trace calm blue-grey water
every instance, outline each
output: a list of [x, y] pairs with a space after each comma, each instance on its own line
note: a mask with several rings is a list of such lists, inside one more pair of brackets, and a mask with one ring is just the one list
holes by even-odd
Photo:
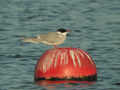
[[[120, 0], [0, 0], [0, 90], [119, 90], [120, 86], [114, 83], [120, 83]], [[46, 87], [37, 85], [34, 82], [34, 69], [38, 59], [46, 50], [53, 47], [41, 44], [26, 44], [21, 42], [20, 38], [24, 36], [28, 37], [37, 35], [40, 33], [44, 33], [54, 31], [60, 27], [67, 28], [72, 30], [65, 43], [59, 46], [71, 46], [76, 48], [80, 48], [88, 52], [92, 57], [96, 64], [97, 69], [98, 73], [98, 81], [91, 85], [86, 85], [84, 88], [82, 84], [72, 85], [66, 84], [54, 85]]]

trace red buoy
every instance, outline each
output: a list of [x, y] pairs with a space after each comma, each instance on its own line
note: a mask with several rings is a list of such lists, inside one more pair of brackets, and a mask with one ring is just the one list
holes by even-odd
[[47, 50], [40, 58], [40, 60], [38, 60], [35, 70], [35, 81], [42, 80], [75, 80], [79, 81], [83, 80], [88, 81], [93, 81], [97, 80], [97, 77], [96, 66], [92, 59], [90, 55], [84, 51], [78, 48], [52, 48], [54, 49]]

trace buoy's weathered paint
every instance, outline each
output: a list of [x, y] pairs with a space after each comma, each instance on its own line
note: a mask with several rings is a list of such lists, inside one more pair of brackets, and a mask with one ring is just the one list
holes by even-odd
[[40, 59], [37, 63], [35, 70], [35, 80], [45, 80], [43, 79], [50, 80], [73, 80], [71, 79], [80, 80], [85, 80], [90, 79], [92, 82], [92, 80], [96, 80], [97, 78], [96, 66], [92, 59], [90, 55], [84, 51], [78, 48], [56, 48], [48, 50], [40, 57]]

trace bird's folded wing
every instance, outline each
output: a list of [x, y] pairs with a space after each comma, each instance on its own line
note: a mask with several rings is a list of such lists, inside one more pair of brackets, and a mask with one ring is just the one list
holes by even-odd
[[38, 35], [37, 38], [38, 39], [40, 39], [42, 41], [50, 41], [48, 42], [53, 41], [54, 41], [56, 37], [56, 34], [53, 32], [48, 32], [50, 33]]
[[40, 43], [41, 41], [39, 39], [35, 38], [24, 38], [23, 41], [25, 42], [36, 43]]

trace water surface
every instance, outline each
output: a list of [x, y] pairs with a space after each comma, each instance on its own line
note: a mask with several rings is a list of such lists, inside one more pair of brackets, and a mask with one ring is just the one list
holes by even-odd
[[[115, 85], [115, 83], [120, 83], [120, 26], [120, 0], [1, 0], [0, 3], [0, 90], [50, 90], [48, 89], [57, 90], [81, 90], [79, 89], [86, 90], [118, 90], [120, 87], [119, 85]], [[34, 69], [38, 59], [46, 50], [53, 47], [41, 44], [26, 44], [21, 42], [20, 38], [24, 36], [28, 37], [37, 35], [40, 33], [45, 33], [54, 31], [61, 27], [70, 29], [72, 31], [70, 35], [64, 44], [60, 45], [60, 47], [71, 46], [76, 48], [80, 48], [88, 52], [92, 57], [96, 64], [97, 69], [98, 73], [98, 81], [92, 85], [80, 84], [75, 85], [67, 84], [53, 85], [46, 87], [38, 85], [34, 83]], [[83, 88], [82, 85], [86, 85]]]

